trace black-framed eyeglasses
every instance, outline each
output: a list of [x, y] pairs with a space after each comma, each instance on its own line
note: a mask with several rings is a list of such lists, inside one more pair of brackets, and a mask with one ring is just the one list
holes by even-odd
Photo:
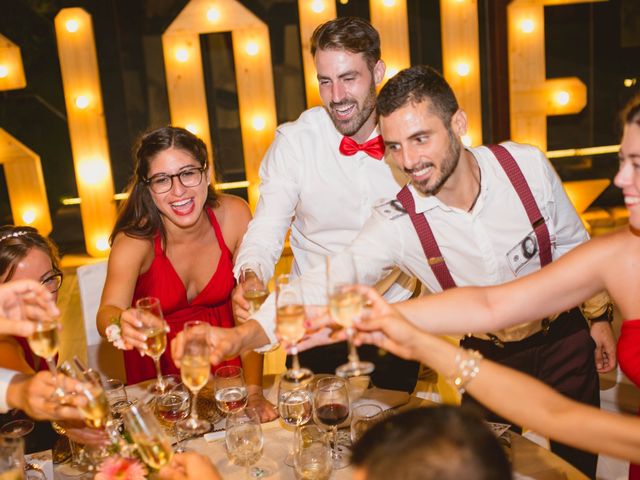
[[187, 188], [191, 187], [195, 187], [201, 184], [204, 172], [207, 170], [207, 167], [195, 167], [180, 171], [179, 173], [169, 175], [165, 174], [158, 174], [142, 181], [156, 194], [161, 194], [170, 191], [173, 185], [173, 180], [176, 176], [182, 185]]
[[59, 270], [53, 269], [49, 275], [42, 279], [40, 283], [51, 293], [56, 293], [60, 289], [63, 279], [63, 273]]

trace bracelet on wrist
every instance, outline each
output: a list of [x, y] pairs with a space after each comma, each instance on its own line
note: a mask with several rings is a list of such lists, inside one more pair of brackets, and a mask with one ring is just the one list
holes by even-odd
[[110, 321], [110, 325], [105, 329], [105, 333], [108, 341], [113, 344], [117, 348], [123, 350], [125, 349], [125, 344], [122, 338], [121, 333], [121, 323], [120, 314], [116, 317], [111, 317]]
[[612, 323], [614, 319], [613, 312], [613, 306], [610, 302], [606, 308], [604, 312], [600, 315], [596, 317], [590, 318], [589, 320], [591, 324], [601, 322], [605, 322]]
[[477, 376], [480, 370], [480, 363], [483, 357], [478, 351], [462, 349], [457, 354], [454, 360], [455, 366], [454, 372], [449, 379], [450, 383], [457, 389], [460, 394], [465, 393], [466, 387], [470, 381]]

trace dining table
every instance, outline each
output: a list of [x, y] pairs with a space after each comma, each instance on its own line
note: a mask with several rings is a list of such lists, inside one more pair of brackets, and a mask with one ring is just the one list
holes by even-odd
[[[517, 480], [535, 479], [540, 480], [584, 480], [588, 478], [574, 467], [553, 453], [515, 432], [508, 430], [502, 434], [502, 442], [513, 466], [513, 478]], [[253, 468], [254, 478], [261, 478], [277, 480], [292, 480], [296, 478], [293, 468], [286, 465], [284, 460], [293, 444], [294, 429], [278, 419], [262, 425], [264, 439], [263, 454]], [[211, 460], [225, 480], [247, 479], [247, 468], [233, 464], [227, 455], [224, 433], [224, 419], [220, 414], [213, 418], [213, 431], [203, 436], [181, 441], [181, 448], [203, 454]], [[431, 407], [438, 405], [431, 401], [403, 392], [374, 388], [352, 388], [352, 405], [360, 403], [373, 403], [381, 407], [385, 415], [395, 414], [412, 408]], [[51, 450], [27, 456], [27, 460], [40, 466], [49, 480], [53, 478], [62, 480], [92, 478], [91, 472], [81, 475], [69, 468], [68, 464], [51, 464]], [[129, 400], [145, 401], [149, 398], [148, 383], [126, 387]], [[273, 376], [265, 376], [265, 397], [275, 405], [277, 392], [277, 378]], [[352, 475], [352, 467], [348, 467], [333, 471], [330, 478], [337, 480], [350, 479]], [[347, 437], [348, 433], [342, 430], [342, 436]]]

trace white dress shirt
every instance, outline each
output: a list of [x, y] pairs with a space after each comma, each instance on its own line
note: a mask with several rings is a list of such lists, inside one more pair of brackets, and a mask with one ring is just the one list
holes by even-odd
[[[524, 239], [535, 237], [522, 203], [502, 167], [486, 147], [469, 148], [478, 164], [481, 174], [480, 194], [471, 212], [447, 206], [434, 196], [424, 196], [410, 186], [418, 213], [425, 213], [452, 277], [458, 286], [478, 286], [500, 284], [540, 269], [539, 253], [527, 260], [521, 251]], [[356, 257], [359, 276], [365, 284], [374, 284], [388, 265], [397, 265], [405, 272], [418, 278], [431, 292], [440, 292], [441, 288], [428, 264], [420, 242], [409, 216], [386, 202], [374, 208], [373, 214], [345, 253], [350, 253]], [[508, 142], [503, 144], [515, 158], [529, 186], [549, 229], [552, 247], [552, 257], [556, 259], [578, 245], [588, 240], [588, 236], [556, 173], [542, 152], [534, 147]], [[317, 267], [304, 276], [307, 301], [321, 298], [324, 292], [322, 268]], [[266, 303], [255, 316], [267, 333], [274, 328], [273, 305]], [[531, 333], [531, 328], [517, 326], [498, 333], [499, 338], [514, 340], [524, 338]]]
[[0, 414], [8, 412], [10, 408], [7, 402], [7, 396], [8, 388], [10, 383], [13, 378], [18, 372], [2, 368], [0, 368]]
[[[361, 152], [348, 156], [342, 155], [338, 149], [343, 137], [338, 131], [324, 108], [314, 107], [302, 113], [298, 120], [278, 126], [274, 141], [263, 159], [260, 169], [260, 196], [253, 219], [248, 227], [235, 262], [234, 273], [238, 279], [243, 265], [258, 265], [265, 280], [273, 276], [275, 265], [281, 255], [287, 230], [291, 227], [290, 243], [294, 258], [291, 274], [300, 276], [316, 264], [323, 264], [325, 256], [339, 252], [346, 248], [356, 236], [371, 214], [371, 208], [385, 199], [394, 197], [406, 182], [406, 176], [394, 166]], [[410, 297], [416, 282], [397, 271], [389, 275], [394, 266], [390, 264], [385, 271], [384, 280], [379, 289], [389, 301], [400, 301]], [[272, 328], [267, 331], [272, 343], [276, 342]], [[373, 138], [379, 134], [376, 128], [368, 139]]]

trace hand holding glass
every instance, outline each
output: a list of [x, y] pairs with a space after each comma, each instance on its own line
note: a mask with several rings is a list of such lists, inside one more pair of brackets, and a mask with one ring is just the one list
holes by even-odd
[[243, 290], [243, 296], [249, 305], [249, 312], [252, 316], [259, 309], [269, 295], [269, 292], [265, 285], [263, 278], [260, 273], [260, 269], [258, 265], [250, 265], [243, 266], [241, 273], [240, 280]]
[[163, 318], [160, 300], [155, 297], [144, 297], [136, 300], [136, 307], [138, 319], [143, 325], [138, 329], [146, 338], [145, 342], [147, 347], [144, 353], [151, 357], [154, 361], [157, 375], [157, 382], [152, 388], [154, 393], [162, 393], [165, 389], [165, 384], [163, 380], [160, 364], [160, 359], [166, 348], [167, 342], [167, 325]]

